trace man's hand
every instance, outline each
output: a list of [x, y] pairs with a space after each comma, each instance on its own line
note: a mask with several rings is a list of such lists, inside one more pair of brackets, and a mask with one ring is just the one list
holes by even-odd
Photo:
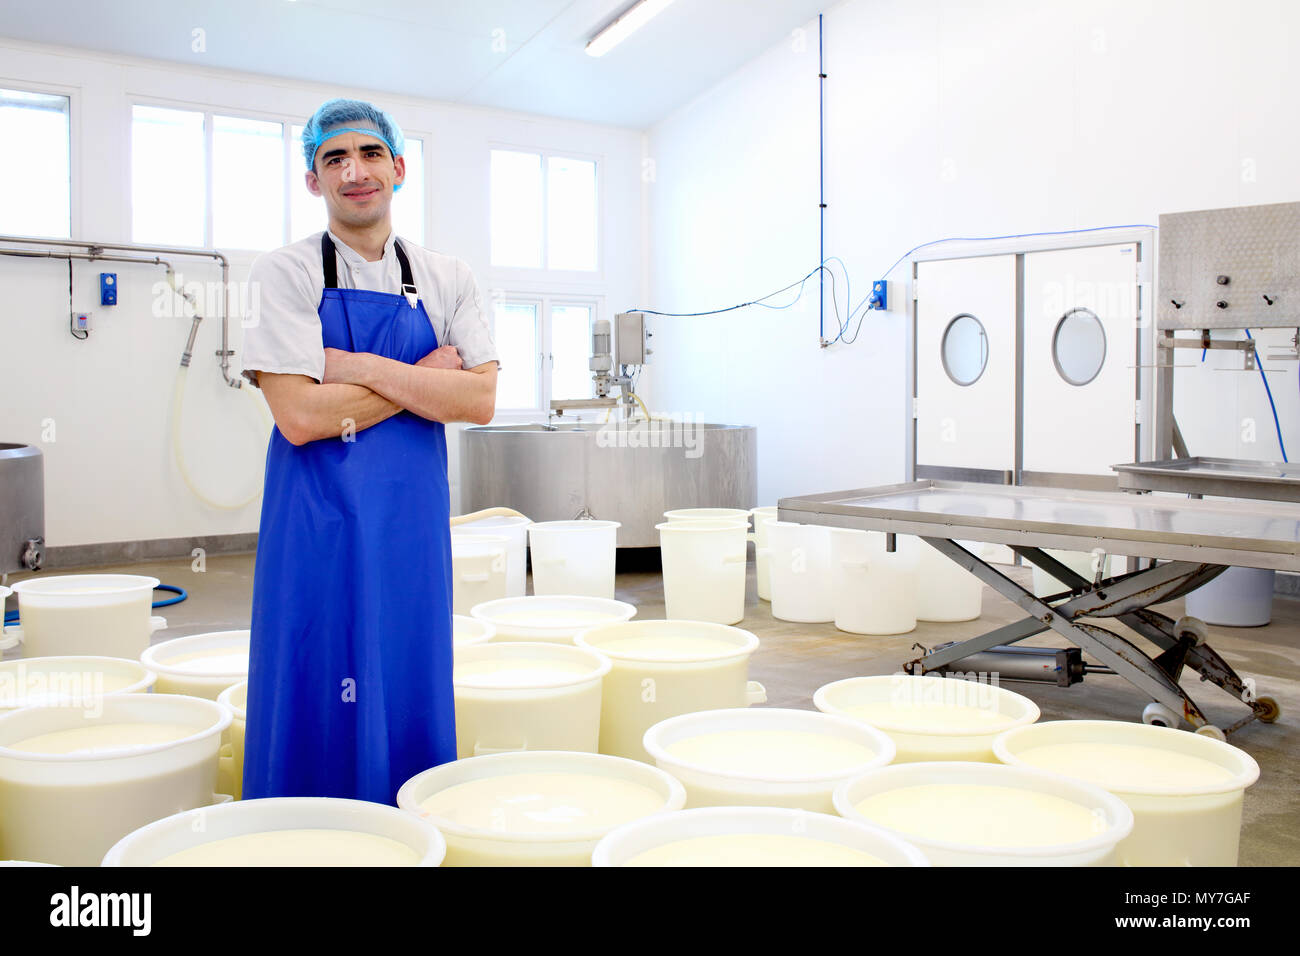
[[461, 370], [463, 366], [457, 347], [447, 345], [439, 347], [422, 358], [414, 364], [422, 367]]

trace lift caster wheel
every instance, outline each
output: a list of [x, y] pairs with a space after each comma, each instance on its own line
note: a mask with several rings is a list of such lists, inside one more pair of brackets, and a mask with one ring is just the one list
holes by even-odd
[[1196, 729], [1195, 734], [1211, 738], [1220, 741], [1226, 741], [1226, 734], [1217, 726], [1206, 724]]
[[1256, 698], [1253, 706], [1256, 715], [1256, 719], [1264, 723], [1274, 723], [1280, 715], [1280, 707], [1275, 699], [1267, 696]]
[[1177, 620], [1174, 625], [1174, 635], [1180, 639], [1185, 635], [1193, 636], [1195, 646], [1202, 646], [1208, 638], [1208, 627], [1201, 619], [1185, 615]]
[[1169, 708], [1158, 702], [1152, 702], [1145, 707], [1142, 713], [1142, 719], [1143, 723], [1154, 726], [1173, 728], [1177, 728], [1181, 722], [1181, 717]]

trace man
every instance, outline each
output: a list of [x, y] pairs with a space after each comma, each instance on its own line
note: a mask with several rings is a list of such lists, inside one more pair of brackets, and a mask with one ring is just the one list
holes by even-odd
[[394, 803], [397, 789], [414, 774], [456, 757], [452, 687], [451, 576], [445, 422], [488, 422], [494, 414], [497, 356], [473, 277], [463, 262], [400, 240], [392, 233], [390, 205], [405, 176], [403, 135], [388, 115], [368, 103], [334, 99], [321, 106], [303, 130], [307, 189], [326, 202], [330, 229], [257, 258], [249, 275], [258, 290], [258, 310], [244, 336], [244, 374], [262, 389], [276, 422], [268, 449], [253, 598], [243, 797], [334, 796]]

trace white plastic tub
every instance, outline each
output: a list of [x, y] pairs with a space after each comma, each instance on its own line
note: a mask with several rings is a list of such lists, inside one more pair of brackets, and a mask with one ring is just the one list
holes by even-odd
[[893, 834], [833, 815], [774, 807], [710, 807], [662, 814], [623, 825], [601, 840], [593, 853], [592, 864], [598, 867], [621, 866], [929, 866], [922, 852]]
[[151, 646], [139, 656], [144, 666], [158, 674], [156, 693], [177, 694], [215, 699], [227, 688], [248, 678], [250, 630], [245, 629], [212, 632], [174, 639]]
[[687, 806], [776, 806], [830, 813], [834, 787], [872, 768], [888, 764], [894, 758], [895, 746], [886, 734], [864, 724], [810, 711], [770, 708], [716, 710], [682, 715], [655, 724], [646, 733], [642, 742], [658, 767], [680, 780], [687, 789]]
[[[1114, 866], [1117, 846], [1133, 829], [1133, 815], [1124, 802], [1096, 786], [1039, 771], [986, 763], [945, 762], [904, 764], [876, 769], [836, 788], [833, 804], [841, 816], [884, 828], [919, 848], [934, 866]], [[887, 806], [863, 806], [868, 801], [887, 801]]]
[[769, 521], [766, 525], [771, 554], [769, 560], [772, 615], [781, 620], [813, 623], [834, 621], [829, 527], [777, 521]]
[[486, 621], [478, 620], [472, 617], [464, 615], [453, 615], [453, 648], [457, 649], [486, 643], [492, 640], [496, 634], [495, 626]]
[[[32, 707], [0, 716], [0, 856], [63, 864], [94, 867], [117, 840], [138, 827], [178, 811], [213, 803], [221, 737], [231, 721], [230, 711], [215, 701], [175, 695], [129, 694], [102, 698], [98, 717], [79, 707]], [[58, 732], [101, 735], [98, 750], [66, 753], [36, 752], [14, 749], [15, 744]], [[123, 744], [122, 726], [163, 725], [169, 733], [159, 732], [160, 743]]]
[[994, 751], [1002, 762], [1019, 767], [1034, 767], [1084, 780], [1121, 798], [1132, 810], [1136, 821], [1132, 833], [1119, 847], [1120, 863], [1132, 866], [1236, 866], [1244, 793], [1258, 778], [1260, 768], [1250, 755], [1231, 745], [1208, 737], [1169, 728], [1116, 721], [1073, 720], [1046, 722], [1009, 731], [995, 740]]
[[606, 656], [586, 648], [537, 642], [491, 643], [461, 649], [456, 653], [453, 673], [458, 758], [501, 752], [531, 750], [568, 750], [595, 753], [598, 747], [603, 679], [612, 665]]
[[681, 809], [686, 796], [681, 784], [663, 771], [639, 762], [605, 755], [538, 751], [477, 757], [445, 764], [412, 777], [397, 793], [398, 806], [429, 821], [441, 831], [447, 842], [446, 866], [589, 866], [596, 842], [620, 825], [651, 814]]
[[[957, 622], [977, 619], [981, 615], [984, 585], [979, 579], [948, 557], [918, 538], [917, 589], [917, 620], [932, 622]], [[958, 541], [959, 545], [987, 562], [992, 550], [991, 546], [978, 542]]]
[[445, 854], [445, 841], [434, 826], [394, 807], [360, 800], [312, 797], [258, 799], [180, 812], [138, 829], [118, 841], [102, 860], [103, 867], [140, 866], [427, 866], [439, 866]]
[[508, 593], [508, 563], [509, 539], [501, 535], [473, 534], [453, 530], [451, 537], [453, 595], [453, 614], [465, 615], [477, 604], [506, 597]]
[[767, 522], [777, 520], [778, 506], [761, 506], [750, 511], [754, 529], [750, 540], [755, 544], [755, 562], [757, 595], [759, 599], [770, 602], [770, 545], [768, 539]]
[[26, 658], [0, 663], [0, 714], [29, 706], [72, 705], [86, 707], [105, 696], [149, 692], [158, 677], [138, 661], [103, 657], [61, 657]]
[[676, 509], [664, 512], [664, 519], [669, 523], [681, 521], [706, 520], [740, 521], [744, 522], [748, 531], [750, 511], [746, 509], [727, 508], [699, 507], [697, 508]]
[[642, 741], [646, 731], [653, 725], [668, 718], [695, 711], [742, 707], [767, 700], [763, 685], [748, 680], [748, 661], [760, 642], [754, 634], [738, 628], [705, 622], [668, 620], [664, 621], [633, 621], [585, 630], [575, 638], [576, 645], [600, 652], [613, 662], [603, 681], [600, 727], [600, 753], [653, 762]]
[[[1099, 565], [1105, 578], [1111, 575], [1112, 556], [1106, 555], [1103, 563], [1100, 556], [1089, 552], [1048, 549], [1044, 549], [1047, 555], [1056, 559], [1089, 581], [1094, 581]], [[1041, 598], [1070, 590], [1066, 584], [1033, 564], [1032, 569], [1032, 589], [1035, 596]]]
[[528, 527], [533, 523], [525, 516], [497, 515], [454, 525], [452, 534], [476, 534], [506, 537], [508, 542], [506, 575], [507, 580], [505, 597], [525, 596], [526, 591]]
[[[242, 800], [242, 786], [246, 733], [247, 696], [248, 684], [246, 680], [224, 690], [218, 697], [218, 702], [227, 707], [231, 711], [232, 719], [227, 735], [230, 750], [228, 755], [230, 759], [228, 775], [219, 774], [219, 784], [224, 792], [232, 794], [235, 800]], [[222, 756], [226, 755], [224, 743]]]
[[868, 724], [887, 733], [896, 745], [895, 763], [938, 761], [998, 762], [993, 750], [994, 739], [1005, 731], [1035, 722], [1041, 714], [1036, 704], [1024, 696], [986, 683], [931, 676], [891, 675], [843, 679], [823, 686], [814, 693], [813, 703], [820, 711]]
[[1231, 567], [1208, 583], [1187, 594], [1185, 601], [1186, 614], [1209, 624], [1238, 627], [1258, 627], [1270, 624], [1276, 574], [1273, 570]]
[[615, 562], [619, 522], [598, 520], [534, 522], [528, 529], [532, 563], [533, 590], [535, 595], [581, 595], [610, 599], [615, 597]]
[[916, 567], [919, 559], [918, 540], [907, 536], [896, 536], [896, 549], [892, 554], [886, 550], [885, 533], [836, 528], [831, 530], [831, 549], [834, 622], [839, 630], [864, 635], [887, 635], [908, 633], [916, 628]]
[[479, 605], [471, 610], [471, 617], [496, 627], [495, 640], [504, 642], [537, 641], [572, 644], [575, 634], [593, 627], [622, 622], [631, 619], [637, 612], [636, 606], [609, 599], [567, 595], [535, 595], [518, 598], [508, 598]]
[[20, 626], [7, 628], [0, 652], [22, 642], [25, 657], [72, 656], [104, 656], [137, 660], [148, 646], [153, 632], [167, 626], [164, 618], [151, 615], [153, 589], [159, 584], [158, 579], [144, 576], [111, 574], [40, 576], [17, 582], [11, 590], [18, 598]]
[[667, 618], [680, 620], [696, 620], [728, 625], [741, 621], [744, 616], [747, 526], [744, 519], [680, 520], [658, 524], [662, 562], [662, 575]]

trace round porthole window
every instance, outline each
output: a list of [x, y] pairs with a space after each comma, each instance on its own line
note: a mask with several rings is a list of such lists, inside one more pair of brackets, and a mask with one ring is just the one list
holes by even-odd
[[1085, 308], [1075, 308], [1064, 314], [1059, 321], [1054, 332], [1052, 348], [1053, 361], [1060, 376], [1070, 385], [1083, 386], [1094, 380], [1102, 369], [1106, 356], [1107, 346], [1104, 328], [1095, 313]]
[[949, 323], [941, 340], [941, 357], [944, 368], [950, 379], [960, 386], [971, 386], [981, 377], [987, 365], [988, 353], [987, 335], [981, 322], [972, 315], [964, 313], [955, 316]]

